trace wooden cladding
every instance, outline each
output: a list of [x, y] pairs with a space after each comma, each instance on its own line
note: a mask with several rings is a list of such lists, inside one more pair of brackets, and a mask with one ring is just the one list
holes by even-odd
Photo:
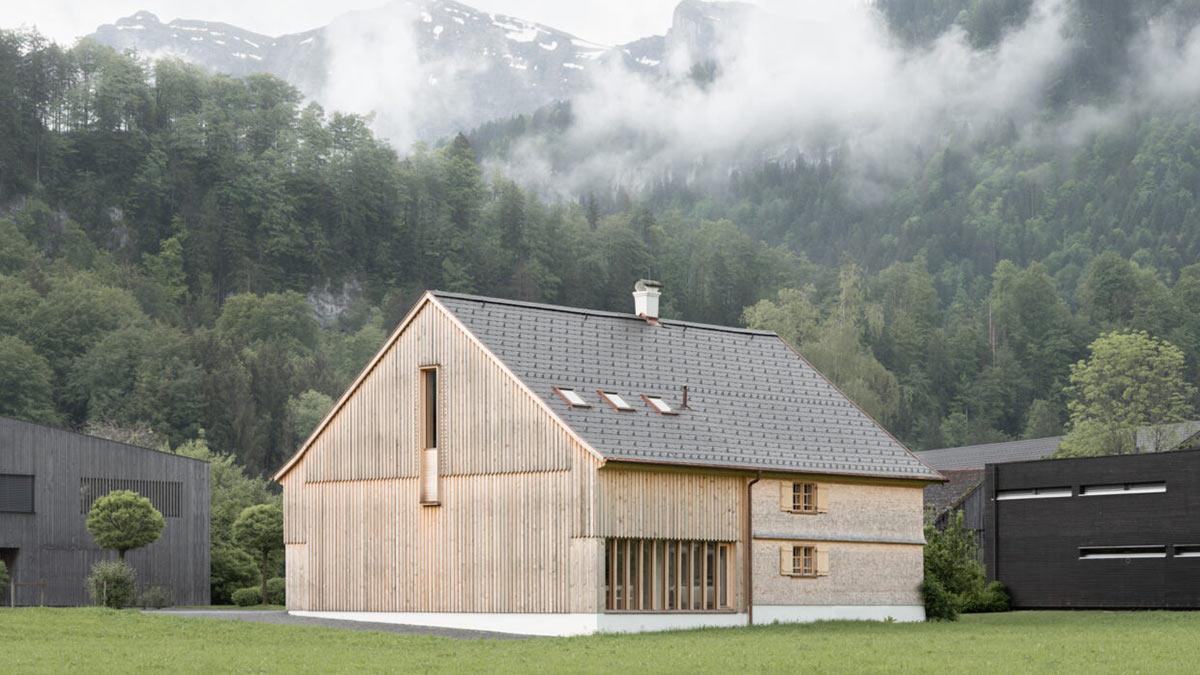
[[439, 425], [438, 366], [428, 366], [420, 369], [420, 419], [422, 443], [420, 466], [420, 481], [421, 485], [420, 502], [426, 505], [437, 505], [440, 468], [438, 443]]
[[437, 439], [440, 477], [467, 475], [569, 470], [574, 453], [571, 434], [542, 407], [442, 309], [431, 302], [420, 309], [314, 441], [301, 462], [307, 482], [419, 477], [424, 443], [422, 405], [422, 367], [437, 363]]
[[123, 490], [132, 491], [148, 499], [155, 508], [165, 517], [180, 517], [182, 513], [182, 483], [174, 481], [99, 478], [83, 477], [80, 481], [80, 514], [87, 514], [96, 500], [114, 491]]
[[589, 523], [585, 523], [583, 536], [734, 541], [740, 540], [742, 524], [740, 518], [744, 478], [737, 476], [603, 469], [597, 472], [597, 494], [593, 501], [594, 509]]
[[812, 482], [797, 482], [781, 481], [780, 506], [781, 510], [793, 513], [812, 514], [824, 513], [828, 511], [828, 486]]
[[443, 612], [598, 612], [599, 541], [589, 559], [586, 545], [574, 552], [574, 543], [589, 541], [571, 538], [571, 482], [569, 472], [442, 477], [439, 509], [418, 506], [419, 481], [414, 478], [373, 481], [341, 481], [304, 484], [303, 503], [308, 528], [305, 544], [288, 545], [289, 608], [320, 611]]
[[644, 539], [608, 539], [605, 550], [605, 608], [609, 611], [678, 612], [728, 611], [736, 604], [736, 577], [734, 569], [734, 546], [732, 542]]

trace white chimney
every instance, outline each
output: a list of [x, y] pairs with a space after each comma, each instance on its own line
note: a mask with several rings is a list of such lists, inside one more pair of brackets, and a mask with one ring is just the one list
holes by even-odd
[[657, 281], [643, 279], [636, 282], [633, 294], [635, 302], [635, 315], [654, 323], [659, 318], [659, 303], [661, 283]]

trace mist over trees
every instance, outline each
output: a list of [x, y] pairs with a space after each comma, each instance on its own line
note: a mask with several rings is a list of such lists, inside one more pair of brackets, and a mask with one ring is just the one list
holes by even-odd
[[[776, 329], [906, 443], [922, 448], [1062, 432], [1069, 418], [1065, 388], [1089, 344], [1104, 332], [1136, 330], [1180, 348], [1184, 380], [1195, 383], [1200, 360], [1200, 205], [1197, 201], [1200, 122], [1195, 106], [1164, 108], [1065, 149], [1028, 152], [999, 126], [980, 143], [964, 148], [951, 139], [898, 187], [870, 198], [855, 191], [860, 177], [836, 151], [819, 161], [763, 162], [738, 169], [711, 190], [668, 176], [643, 192], [611, 190], [569, 201], [550, 201], [487, 168], [480, 155], [505, 146], [522, 124], [489, 126], [489, 135], [460, 135], [435, 148], [418, 146], [403, 156], [373, 135], [367, 119], [307, 106], [292, 87], [267, 75], [232, 80], [171, 60], [148, 64], [87, 42], [65, 49], [27, 31], [0, 31], [0, 123], [0, 383], [0, 414], [75, 427], [147, 428], [174, 447], [202, 435], [211, 452], [235, 457], [254, 475], [270, 472], [292, 453], [425, 287], [627, 311], [634, 279], [653, 276], [666, 283], [662, 313], [671, 318]], [[557, 129], [572, 113], [561, 108], [535, 125]]]

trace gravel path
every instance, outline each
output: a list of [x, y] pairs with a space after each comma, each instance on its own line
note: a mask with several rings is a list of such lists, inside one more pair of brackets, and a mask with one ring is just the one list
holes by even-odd
[[384, 623], [354, 621], [295, 616], [282, 611], [248, 610], [145, 610], [145, 614], [197, 618], [208, 618], [285, 625], [315, 626], [362, 631], [378, 631], [404, 634], [437, 636], [459, 639], [521, 639], [529, 636], [504, 633]]

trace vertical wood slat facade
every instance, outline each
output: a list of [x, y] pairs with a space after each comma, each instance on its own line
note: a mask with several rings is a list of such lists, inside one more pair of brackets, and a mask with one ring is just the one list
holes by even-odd
[[83, 582], [94, 562], [115, 557], [113, 552], [100, 550], [86, 529], [86, 507], [98, 497], [114, 489], [132, 489], [149, 498], [167, 517], [160, 540], [127, 554], [127, 560], [138, 573], [139, 588], [160, 585], [171, 589], [176, 604], [209, 604], [210, 514], [209, 467], [206, 462], [7, 418], [0, 418], [0, 474], [34, 475], [34, 513], [0, 513], [0, 553], [13, 564], [12, 575], [18, 584], [15, 601], [19, 605], [44, 604], [59, 606], [90, 604]]
[[[326, 611], [458, 612], [595, 612], [603, 609], [604, 537], [617, 536], [739, 542], [743, 479], [736, 476], [601, 470], [599, 462], [435, 302], [419, 308], [302, 456], [283, 477], [290, 608]], [[438, 366], [439, 506], [420, 506], [421, 368]]]

